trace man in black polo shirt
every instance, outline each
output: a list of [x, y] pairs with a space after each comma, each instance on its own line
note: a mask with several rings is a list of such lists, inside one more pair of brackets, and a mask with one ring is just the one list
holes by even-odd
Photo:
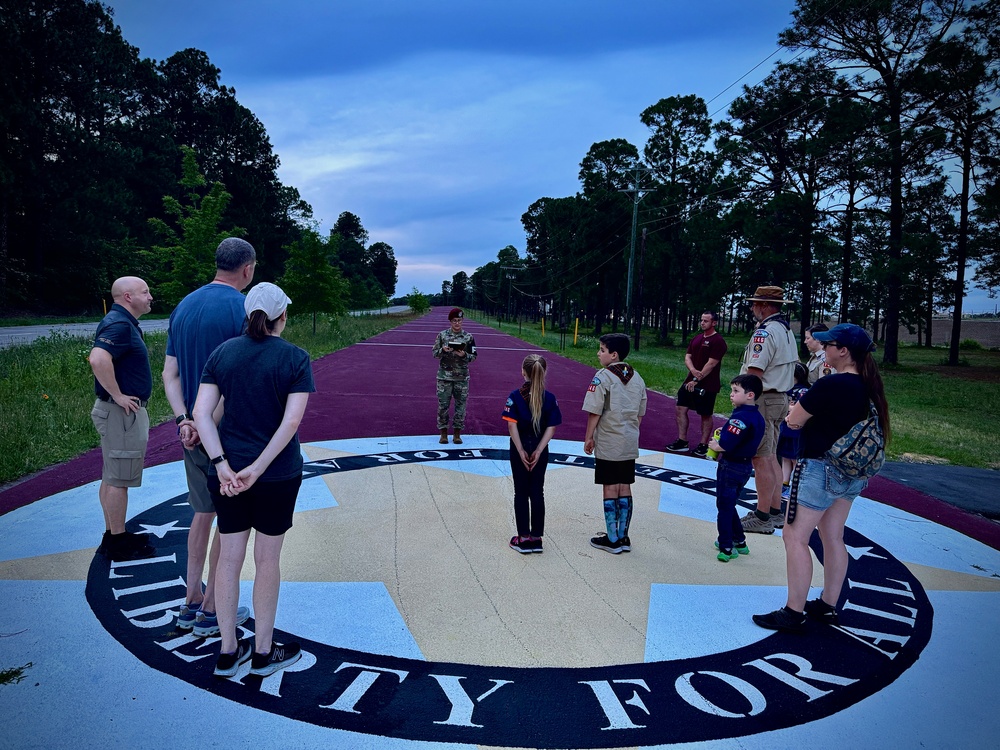
[[121, 277], [112, 286], [113, 306], [98, 327], [89, 360], [94, 374], [96, 399], [91, 415], [101, 439], [103, 466], [99, 496], [105, 519], [106, 530], [98, 551], [117, 562], [151, 556], [155, 551], [148, 543], [148, 535], [128, 533], [125, 528], [129, 487], [140, 487], [149, 429], [149, 420], [146, 408], [153, 387], [148, 354], [137, 319], [151, 310], [152, 297], [147, 284], [138, 277]]

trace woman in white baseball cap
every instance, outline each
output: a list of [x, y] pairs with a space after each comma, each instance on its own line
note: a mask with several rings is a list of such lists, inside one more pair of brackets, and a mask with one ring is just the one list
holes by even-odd
[[[209, 477], [209, 487], [216, 510], [221, 549], [216, 578], [217, 615], [221, 633], [221, 648], [214, 674], [221, 677], [234, 677], [246, 661], [251, 660], [250, 674], [265, 676], [291, 665], [302, 656], [298, 643], [279, 644], [272, 641], [280, 582], [280, 555], [285, 533], [291, 526], [303, 465], [297, 432], [311, 392], [315, 389], [308, 352], [280, 338], [287, 322], [288, 297], [278, 286], [265, 282], [254, 286], [246, 296], [247, 333], [220, 345], [211, 355], [204, 370], [194, 412], [195, 423], [216, 475]], [[256, 568], [253, 591], [255, 644], [252, 649], [248, 639], [238, 639], [236, 623], [240, 572], [243, 566], [251, 529], [255, 530], [254, 559]], [[222, 402], [225, 406], [218, 426], [213, 416]]]

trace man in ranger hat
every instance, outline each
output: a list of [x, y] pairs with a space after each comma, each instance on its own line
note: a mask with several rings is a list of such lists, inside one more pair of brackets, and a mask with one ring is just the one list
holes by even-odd
[[475, 340], [471, 334], [463, 330], [464, 312], [458, 307], [451, 309], [448, 316], [450, 327], [438, 334], [433, 346], [433, 355], [440, 360], [436, 381], [439, 406], [437, 416], [437, 426], [440, 433], [440, 443], [444, 444], [448, 443], [448, 422], [450, 403], [453, 397], [455, 404], [453, 423], [454, 443], [462, 444], [461, 432], [464, 428], [466, 409], [469, 387], [469, 365], [477, 356]]
[[783, 298], [783, 289], [776, 286], [760, 286], [747, 301], [751, 303], [753, 316], [758, 322], [743, 355], [741, 372], [758, 376], [763, 381], [763, 393], [757, 402], [765, 423], [765, 433], [753, 462], [758, 500], [757, 509], [746, 514], [741, 520], [744, 530], [748, 532], [770, 534], [784, 525], [781, 509], [782, 471], [776, 455], [777, 442], [781, 424], [788, 412], [787, 392], [794, 384], [794, 368], [798, 358], [797, 347], [787, 319], [781, 315], [781, 305], [792, 302]]

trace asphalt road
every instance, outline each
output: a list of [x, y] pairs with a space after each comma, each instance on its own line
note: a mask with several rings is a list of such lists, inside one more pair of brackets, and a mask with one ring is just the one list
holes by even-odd
[[[74, 337], [93, 339], [98, 323], [70, 323], [64, 324], [0, 327], [0, 348], [30, 343], [40, 338], [49, 336], [54, 333], [65, 333]], [[168, 327], [169, 319], [140, 319], [140, 327], [146, 332], [166, 331]], [[374, 310], [350, 311], [350, 315], [359, 316], [369, 314], [396, 314], [406, 312], [409, 306], [402, 305]]]
[[[0, 348], [30, 343], [40, 338], [49, 336], [55, 333], [64, 333], [74, 337], [92, 339], [96, 331], [98, 323], [77, 323], [4, 327], [0, 328]], [[140, 327], [147, 332], [167, 330], [169, 319], [158, 319], [140, 320]]]

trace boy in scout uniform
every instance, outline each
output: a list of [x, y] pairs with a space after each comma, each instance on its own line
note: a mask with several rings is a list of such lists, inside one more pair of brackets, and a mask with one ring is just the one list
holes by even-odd
[[624, 333], [601, 335], [598, 359], [602, 367], [595, 375], [585, 395], [583, 409], [588, 415], [584, 446], [584, 453], [595, 456], [595, 484], [603, 486], [603, 507], [607, 531], [590, 539], [591, 546], [613, 554], [631, 551], [629, 528], [633, 510], [632, 484], [635, 480], [635, 461], [639, 455], [639, 428], [648, 403], [644, 380], [626, 360], [630, 350], [630, 340]]
[[758, 499], [757, 509], [748, 513], [741, 519], [744, 530], [748, 532], [770, 534], [784, 525], [781, 510], [782, 472], [775, 453], [781, 424], [788, 412], [788, 392], [794, 384], [794, 367], [798, 360], [797, 347], [787, 319], [781, 315], [781, 305], [792, 302], [783, 298], [783, 289], [776, 286], [761, 286], [746, 300], [752, 304], [752, 312], [758, 323], [744, 352], [740, 374], [754, 374], [763, 381], [763, 393], [757, 402], [765, 423], [765, 433], [753, 462]]
[[471, 334], [463, 330], [464, 312], [459, 308], [453, 308], [449, 313], [450, 328], [439, 333], [433, 345], [433, 355], [440, 360], [436, 381], [439, 406], [437, 414], [437, 427], [440, 432], [440, 443], [444, 444], [448, 443], [448, 422], [450, 403], [454, 398], [455, 406], [453, 422], [454, 443], [462, 444], [461, 433], [464, 427], [469, 387], [469, 364], [476, 359], [477, 354], [475, 340]]

